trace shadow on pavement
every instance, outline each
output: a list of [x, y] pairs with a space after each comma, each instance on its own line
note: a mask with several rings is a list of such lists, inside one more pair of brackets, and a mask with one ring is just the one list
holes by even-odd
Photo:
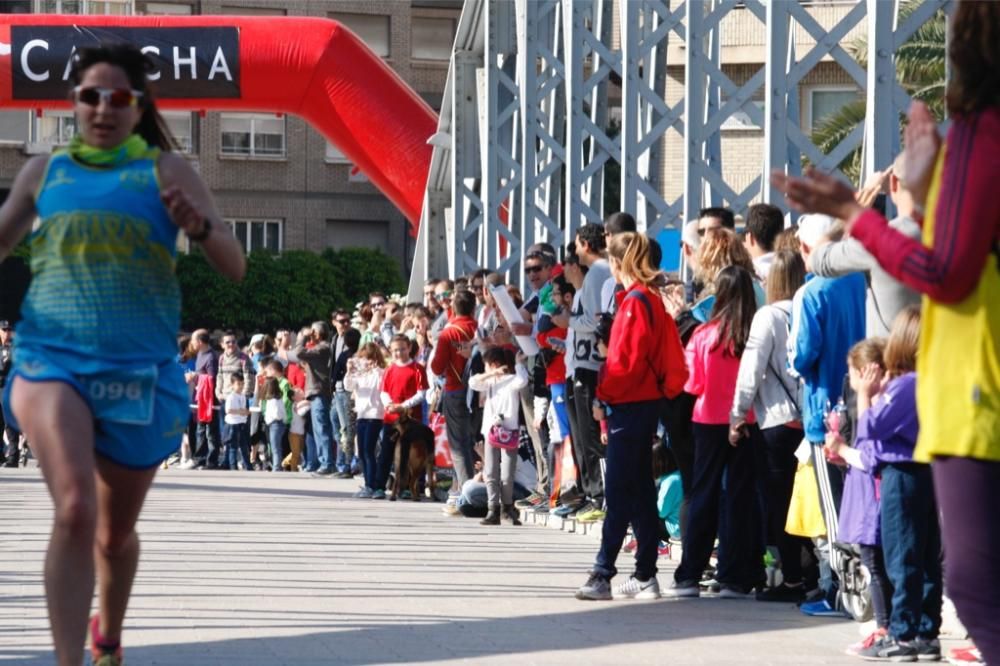
[[[843, 621], [835, 619], [805, 618], [790, 606], [784, 614], [755, 614], [753, 602], [703, 598], [698, 600], [645, 602], [579, 602], [593, 604], [589, 611], [539, 615], [521, 615], [505, 618], [431, 619], [412, 624], [411, 618], [398, 618], [400, 622], [366, 622], [372, 615], [334, 612], [318, 626], [337, 629], [290, 636], [268, 636], [272, 633], [316, 627], [316, 618], [262, 625], [253, 620], [261, 634], [254, 638], [126, 647], [127, 664], [253, 666], [260, 664], [300, 664], [306, 666], [332, 664], [422, 663], [453, 659], [476, 659], [532, 653], [536, 659], [542, 652], [622, 647], [622, 662], [627, 661], [627, 646], [643, 643], [768, 631], [778, 631]], [[50, 664], [52, 653], [0, 648], [0, 662], [11, 658], [20, 664]], [[787, 664], [795, 661], [795, 655], [787, 652], [774, 656]], [[814, 661], [816, 652], [802, 657]]]

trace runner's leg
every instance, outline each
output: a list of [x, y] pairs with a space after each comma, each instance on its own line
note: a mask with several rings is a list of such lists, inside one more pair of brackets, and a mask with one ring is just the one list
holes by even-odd
[[97, 526], [94, 552], [97, 574], [100, 623], [100, 633], [106, 639], [113, 642], [119, 640], [127, 606], [138, 563], [140, 545], [135, 526], [148, 490], [158, 469], [134, 470], [120, 466], [103, 457], [98, 457], [96, 467], [97, 509]]
[[94, 569], [93, 550], [97, 508], [94, 473], [95, 464], [93, 422], [91, 411], [79, 394], [70, 386], [59, 381], [31, 382], [16, 377], [12, 386], [11, 405], [15, 418], [30, 440], [55, 506], [54, 520], [44, 568], [45, 589], [56, 657], [59, 664], [77, 666], [82, 663], [88, 617], [94, 586]]

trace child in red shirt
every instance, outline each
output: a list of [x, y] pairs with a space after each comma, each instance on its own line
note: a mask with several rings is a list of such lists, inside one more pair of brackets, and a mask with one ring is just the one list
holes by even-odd
[[[425, 367], [411, 360], [411, 341], [406, 335], [398, 334], [392, 338], [389, 349], [393, 364], [386, 370], [382, 383], [381, 397], [385, 410], [380, 449], [377, 462], [376, 486], [372, 495], [372, 499], [386, 499], [385, 489], [394, 455], [394, 447], [390, 437], [394, 425], [403, 413], [422, 423], [424, 395], [428, 387]], [[400, 465], [405, 468], [408, 461], [408, 447], [403, 446]]]

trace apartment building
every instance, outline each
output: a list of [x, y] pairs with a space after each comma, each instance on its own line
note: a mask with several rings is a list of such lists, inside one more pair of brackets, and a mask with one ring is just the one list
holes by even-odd
[[[358, 247], [377, 247], [398, 260], [405, 274], [409, 271], [414, 245], [406, 219], [342, 154], [301, 118], [270, 113], [164, 112], [171, 130], [214, 194], [220, 212], [248, 251]], [[0, 1], [0, 12], [132, 15], [250, 15], [334, 18], [353, 30], [435, 109], [440, 106], [454, 34], [462, 3], [458, 0], [40, 0]], [[40, 116], [28, 111], [0, 111], [0, 196], [5, 195], [19, 169], [29, 156], [65, 144], [74, 133], [74, 121], [69, 111], [46, 111]]]
[[[212, 189], [221, 213], [248, 250], [322, 249], [355, 246], [377, 247], [396, 258], [408, 274], [414, 246], [405, 218], [340, 152], [300, 118], [264, 113], [166, 112], [165, 116], [175, 136]], [[440, 105], [457, 21], [464, 3], [456, 0], [2, 0], [0, 12], [141, 15], [217, 14], [326, 17], [336, 19], [353, 30], [436, 110]], [[28, 156], [66, 143], [75, 130], [70, 112], [0, 111], [0, 197]], [[765, 25], [750, 11], [739, 6], [723, 20], [720, 54], [721, 70], [737, 87], [746, 82], [762, 67], [767, 55]], [[720, 128], [723, 171], [726, 182], [738, 193], [761, 174], [763, 163], [763, 129], [740, 111]], [[823, 118], [863, 93], [847, 73], [827, 56], [800, 84], [800, 124], [806, 133]], [[660, 181], [667, 201], [680, 197], [683, 187], [683, 137], [672, 131], [664, 139]], [[667, 101], [673, 105], [683, 98], [685, 44], [673, 38], [668, 51]], [[819, 25], [829, 29], [857, 4], [854, 0], [811, 0], [801, 2]], [[792, 30], [797, 56], [802, 57], [816, 41], [798, 25]], [[620, 117], [620, 90], [609, 90], [612, 117]], [[613, 43], [618, 45], [618, 8], [615, 0]], [[843, 39], [850, 42], [864, 29], [864, 21]], [[754, 104], [763, 109], [763, 86], [754, 95]]]

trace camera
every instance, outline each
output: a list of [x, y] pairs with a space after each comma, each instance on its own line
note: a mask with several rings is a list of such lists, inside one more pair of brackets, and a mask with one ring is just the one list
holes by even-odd
[[614, 315], [605, 312], [600, 314], [595, 332], [595, 335], [599, 341], [603, 342], [605, 346], [609, 346], [612, 327], [614, 320]]

